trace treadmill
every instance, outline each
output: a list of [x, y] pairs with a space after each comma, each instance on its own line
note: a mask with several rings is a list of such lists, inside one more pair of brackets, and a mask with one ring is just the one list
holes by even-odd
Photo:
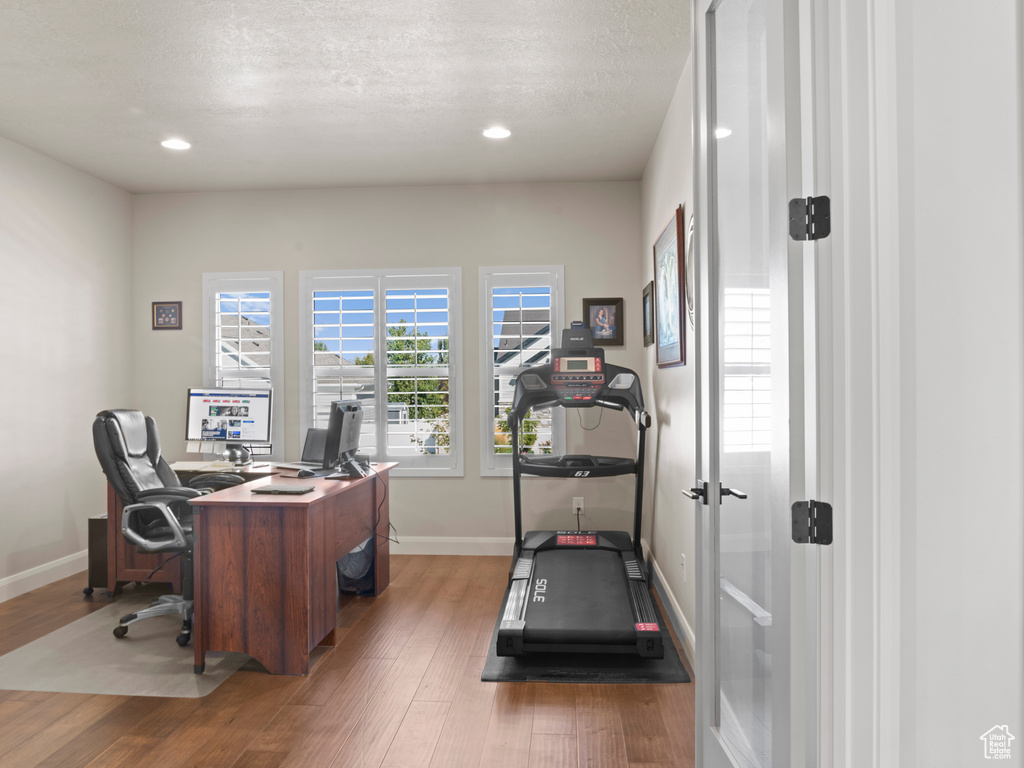
[[[497, 656], [515, 656], [533, 652], [626, 653], [652, 658], [664, 657], [664, 641], [651, 600], [647, 568], [640, 545], [645, 434], [651, 422], [644, 405], [638, 376], [630, 369], [606, 363], [603, 349], [594, 347], [590, 331], [577, 321], [562, 333], [562, 346], [551, 351], [551, 364], [529, 368], [518, 376], [508, 420], [512, 438], [515, 530], [515, 544], [504, 610], [498, 630]], [[587, 478], [633, 475], [635, 484], [633, 534], [622, 531], [542, 531], [522, 532], [521, 479], [523, 474], [560, 478]], [[547, 456], [520, 453], [519, 425], [531, 409], [554, 408], [606, 408], [628, 412], [638, 430], [637, 454], [634, 458], [581, 455]]]

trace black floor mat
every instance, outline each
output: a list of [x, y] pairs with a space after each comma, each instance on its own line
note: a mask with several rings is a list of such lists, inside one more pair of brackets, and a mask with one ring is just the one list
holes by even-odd
[[[497, 634], [508, 595], [507, 589], [492, 636], [481, 680], [485, 682], [538, 682], [648, 684], [673, 683], [689, 683], [690, 679], [666, 630], [664, 659], [646, 659], [630, 654], [535, 653], [516, 657], [500, 657], [496, 656]], [[652, 601], [660, 627], [667, 627], [656, 602]]]

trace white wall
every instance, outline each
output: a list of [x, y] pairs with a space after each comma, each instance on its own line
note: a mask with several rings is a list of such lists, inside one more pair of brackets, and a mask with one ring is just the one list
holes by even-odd
[[105, 514], [105, 484], [92, 447], [91, 426], [94, 415], [103, 408], [131, 405], [131, 203], [129, 194], [13, 143], [0, 138], [0, 325], [4, 330], [4, 352], [0, 372], [0, 487], [0, 601], [85, 568], [86, 518]]
[[836, 443], [835, 740], [831, 756], [836, 766], [986, 766], [980, 735], [1004, 724], [1016, 738], [1006, 765], [1024, 765], [1024, 265], [1021, 117], [1021, 7], [1012, 0], [987, 0], [966, 6], [951, 0], [883, 0], [872, 8], [831, 1], [832, 153], [836, 320]]
[[[902, 79], [909, 87], [899, 113], [900, 199], [903, 233], [900, 261], [905, 279], [899, 291], [908, 308], [901, 376], [905, 414], [902, 454], [906, 545], [916, 554], [903, 568], [903, 625], [906, 636], [901, 661], [906, 683], [902, 710], [913, 719], [913, 741], [904, 751], [922, 765], [979, 763], [980, 734], [1005, 723], [1017, 738], [1014, 763], [1023, 764], [1022, 698], [1024, 665], [1024, 369], [1024, 243], [1021, 238], [1020, 65], [1014, 1], [973, 3], [967, 14], [961, 2], [914, 0], [908, 13], [897, 16], [897, 38], [910, 42], [897, 59]], [[943, 40], [954, 41], [961, 54], [953, 57]]]
[[[695, 610], [694, 503], [682, 496], [680, 489], [692, 487], [695, 476], [697, 440], [695, 424], [693, 328], [685, 320], [686, 366], [662, 368], [656, 366], [654, 345], [643, 350], [643, 383], [654, 422], [649, 438], [647, 498], [651, 499], [644, 537], [649, 542], [661, 581], [684, 625], [686, 650], [693, 660]], [[664, 228], [673, 220], [675, 210], [681, 203], [685, 210], [684, 226], [693, 211], [692, 176], [692, 105], [691, 64], [687, 61], [642, 179], [641, 188], [642, 209], [641, 238], [643, 286], [654, 278], [653, 246]], [[680, 557], [686, 555], [685, 581]]]
[[[230, 193], [145, 195], [134, 198], [134, 292], [131, 322], [138, 328], [133, 349], [134, 400], [159, 423], [166, 454], [172, 459], [185, 459], [183, 432], [186, 388], [202, 384], [201, 273], [240, 270], [283, 270], [285, 311], [285, 453], [297, 458], [303, 429], [298, 422], [298, 271], [368, 267], [462, 266], [463, 270], [463, 378], [466, 458], [464, 478], [394, 478], [390, 510], [403, 544], [392, 551], [509, 552], [513, 532], [511, 479], [479, 477], [479, 367], [478, 266], [487, 265], [565, 264], [566, 321], [582, 318], [582, 298], [624, 297], [626, 346], [606, 349], [607, 360], [639, 370], [642, 361], [641, 290], [637, 234], [640, 230], [640, 198], [638, 182], [440, 186]], [[563, 528], [576, 523], [570, 512], [572, 495], [584, 495], [588, 515], [584, 527], [631, 529], [632, 492], [624, 478], [573, 482], [531, 478], [524, 482], [525, 528]], [[570, 451], [629, 456], [634, 449], [632, 425], [622, 413], [606, 412], [599, 429], [584, 436], [573, 413], [569, 414]], [[183, 331], [148, 331], [151, 301], [183, 301]]]

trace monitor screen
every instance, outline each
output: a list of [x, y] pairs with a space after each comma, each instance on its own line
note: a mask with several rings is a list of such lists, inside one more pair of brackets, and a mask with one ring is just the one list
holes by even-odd
[[268, 389], [258, 390], [195, 388], [188, 391], [186, 439], [251, 444], [267, 444], [271, 443], [272, 391]]
[[330, 413], [324, 455], [324, 467], [329, 468], [343, 462], [352, 460], [358, 451], [363, 413], [361, 405], [357, 400], [331, 402]]

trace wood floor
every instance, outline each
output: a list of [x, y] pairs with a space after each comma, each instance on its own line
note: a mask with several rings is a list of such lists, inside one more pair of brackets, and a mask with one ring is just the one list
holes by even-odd
[[[89, 766], [93, 768], [206, 768], [357, 767], [416, 768], [599, 766], [621, 768], [662, 768], [694, 765], [694, 685], [577, 685], [480, 682], [480, 676], [507, 576], [508, 557], [392, 556], [392, 584], [380, 598], [343, 598], [339, 610], [338, 645], [321, 656], [308, 677], [272, 676], [260, 671], [238, 671], [205, 699], [185, 699], [0, 691], [0, 767], [9, 768]], [[81, 595], [84, 573], [0, 604], [0, 654], [6, 653], [109, 603], [100, 591], [88, 600]]]

